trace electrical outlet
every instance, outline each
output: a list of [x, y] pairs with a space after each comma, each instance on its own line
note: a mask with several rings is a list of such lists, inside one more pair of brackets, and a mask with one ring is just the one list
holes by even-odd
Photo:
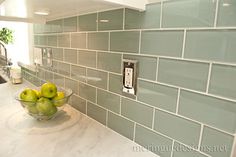
[[136, 86], [137, 78], [137, 61], [135, 60], [130, 60], [124, 59], [123, 62], [123, 92], [128, 94], [135, 95], [136, 95], [136, 91], [137, 85]]

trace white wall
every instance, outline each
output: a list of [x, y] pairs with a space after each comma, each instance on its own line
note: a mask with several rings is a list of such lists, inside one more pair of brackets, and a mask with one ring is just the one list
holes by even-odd
[[14, 42], [13, 44], [8, 44], [7, 47], [8, 54], [8, 58], [11, 58], [12, 62], [16, 65], [17, 62], [20, 61], [24, 63], [29, 64], [30, 63], [30, 59], [31, 57], [30, 52], [32, 52], [32, 31], [33, 27], [32, 24], [25, 23], [19, 22], [10, 22], [0, 21], [0, 29], [4, 27], [6, 27], [12, 30], [13, 30]]

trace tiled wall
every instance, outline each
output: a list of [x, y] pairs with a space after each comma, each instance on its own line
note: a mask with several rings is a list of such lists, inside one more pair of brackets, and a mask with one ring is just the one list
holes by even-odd
[[[231, 153], [236, 131], [236, 20], [236, 1], [216, 0], [172, 0], [148, 5], [146, 12], [140, 12], [128, 9], [120, 9], [61, 19], [49, 22], [45, 25], [35, 25], [34, 43], [36, 47], [53, 47], [53, 68], [41, 67], [39, 73], [34, 73], [25, 69], [24, 74], [30, 81], [39, 85], [46, 80], [52, 81], [61, 86], [72, 88], [75, 94], [72, 98], [71, 104], [80, 111], [128, 138], [149, 149], [162, 157], [234, 157]], [[124, 58], [139, 60], [138, 93], [135, 99], [122, 95], [122, 79], [121, 72], [122, 62]], [[191, 146], [195, 148], [187, 152], [186, 146]], [[157, 146], [167, 148], [158, 150]], [[168, 151], [174, 147], [175, 151]]]

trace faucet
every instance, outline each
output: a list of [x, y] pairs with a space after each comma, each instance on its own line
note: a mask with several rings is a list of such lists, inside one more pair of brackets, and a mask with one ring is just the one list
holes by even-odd
[[5, 54], [4, 58], [5, 57], [4, 61], [5, 59], [5, 64], [6, 65], [2, 66], [2, 68], [5, 74], [6, 73], [8, 77], [9, 79], [10, 77], [10, 68], [12, 64], [11, 60], [9, 58], [8, 60], [7, 54], [7, 50], [5, 45], [1, 40], [0, 42], [0, 46], [2, 46], [4, 50]]

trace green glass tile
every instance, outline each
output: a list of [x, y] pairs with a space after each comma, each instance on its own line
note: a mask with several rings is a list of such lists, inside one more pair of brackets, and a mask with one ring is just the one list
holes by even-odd
[[60, 75], [54, 73], [53, 76], [53, 81], [57, 86], [64, 87], [64, 77], [63, 77]]
[[93, 33], [89, 33], [88, 36], [88, 47], [89, 49], [100, 50], [108, 50], [108, 45], [109, 41], [108, 40], [109, 36], [108, 32], [97, 32]]
[[72, 33], [71, 36], [71, 47], [74, 48], [79, 48], [86, 49], [86, 33]]
[[71, 89], [72, 89], [73, 93], [78, 94], [79, 90], [78, 89], [78, 82], [74, 80], [65, 78], [65, 87]]
[[71, 49], [64, 49], [64, 61], [67, 62], [75, 64], [77, 63], [77, 50]]
[[127, 31], [123, 32], [111, 32], [110, 37], [110, 48], [112, 51], [125, 52], [134, 53], [138, 53], [139, 49], [139, 31]]
[[[162, 157], [171, 157], [171, 151], [165, 149], [171, 148], [172, 144], [172, 140], [171, 140], [156, 133], [139, 125], [136, 125], [135, 138], [135, 142], [136, 142], [142, 146], [142, 147], [147, 149], [147, 150], [151, 151], [156, 154]], [[164, 149], [161, 149], [162, 148]]]
[[231, 152], [234, 138], [232, 135], [229, 135], [219, 131], [206, 127], [204, 127], [202, 140], [201, 145], [201, 151], [212, 156], [213, 157], [230, 157]]
[[101, 30], [122, 30], [123, 28], [123, 9], [116, 9], [118, 10], [113, 10], [109, 11], [101, 12], [98, 13], [98, 28], [99, 32]]
[[78, 66], [72, 65], [71, 68], [71, 77], [74, 79], [84, 82], [86, 82], [86, 68]]
[[44, 25], [43, 26], [43, 32], [41, 33], [51, 33], [55, 30], [53, 30], [51, 25], [46, 25], [48, 24]]
[[97, 104], [105, 108], [114, 112], [119, 113], [120, 111], [120, 97], [116, 95], [103, 90], [98, 89], [97, 92]]
[[195, 62], [176, 60], [166, 59], [160, 59], [159, 61], [158, 80], [158, 81], [174, 85], [183, 87], [197, 90], [201, 91], [205, 91], [206, 90], [208, 75], [209, 65], [205, 63], [201, 63]]
[[109, 71], [119, 73], [121, 73], [121, 54], [111, 53], [102, 52], [98, 52], [97, 55], [97, 61], [98, 59], [97, 67], [100, 69]]
[[174, 143], [174, 148], [173, 157], [208, 157], [205, 155], [201, 154], [201, 153], [196, 151], [191, 148], [193, 147], [187, 147], [177, 142]]
[[92, 67], [96, 67], [96, 52], [94, 51], [87, 51], [79, 50], [78, 61], [79, 64], [85, 66]]
[[200, 124], [198, 124], [182, 118], [157, 110], [156, 110], [155, 114], [154, 127], [155, 130], [168, 136], [179, 141], [184, 143], [185, 144], [190, 145], [195, 147], [198, 146], [198, 142], [201, 128]]
[[227, 101], [211, 97], [204, 95], [194, 93], [185, 91], [181, 91], [180, 97], [179, 110], [179, 114], [183, 115], [190, 118], [215, 127], [229, 132], [234, 133], [236, 132], [236, 106], [234, 102]]
[[79, 82], [79, 96], [81, 96], [83, 98], [93, 102], [96, 102], [96, 88], [90, 86], [86, 84]]
[[57, 65], [57, 72], [61, 74], [66, 76], [70, 76], [70, 65], [65, 63], [58, 62]]
[[61, 18], [60, 20], [56, 20], [50, 21], [47, 22], [46, 25], [48, 28], [48, 32], [53, 33], [58, 33], [62, 32], [63, 26], [63, 21]]
[[33, 29], [35, 34], [38, 34], [43, 33], [43, 25], [41, 24], [33, 24]]
[[42, 45], [43, 46], [47, 45], [47, 36], [45, 35], [39, 35], [38, 38], [38, 45]]
[[58, 60], [62, 61], [63, 59], [63, 49], [61, 48], [52, 48], [52, 58]]
[[58, 46], [61, 47], [70, 47], [70, 35], [68, 34], [60, 34], [62, 35], [58, 35]]
[[173, 88], [161, 85], [155, 83], [151, 83], [146, 81], [138, 80], [138, 91], [137, 96], [138, 100], [151, 105], [155, 107], [157, 107], [173, 112], [175, 112], [176, 108], [177, 97], [178, 89]]
[[77, 31], [77, 17], [71, 17], [63, 19], [63, 31], [66, 32], [73, 32]]
[[145, 29], [152, 28], [159, 28], [160, 26], [160, 20], [161, 4], [159, 3], [154, 3], [156, 4], [152, 4], [146, 5], [146, 11], [141, 14], [143, 14], [142, 17], [142, 21], [141, 28]]
[[90, 69], [87, 69], [87, 83], [100, 88], [107, 89], [107, 76], [108, 74], [106, 72], [94, 70]]
[[[45, 79], [45, 71], [43, 69], [39, 68], [38, 69], [37, 76], [41, 79]], [[21, 68], [21, 70], [22, 70], [22, 69]]]
[[125, 29], [141, 29], [142, 22], [143, 18], [143, 13], [137, 10], [130, 9], [126, 8], [125, 11]]
[[133, 139], [134, 127], [134, 123], [124, 118], [114, 114], [110, 112], [108, 112], [108, 127], [122, 135], [132, 140]]
[[79, 26], [78, 30], [81, 31], [96, 31], [97, 27], [97, 14], [95, 13], [92, 14], [82, 15], [78, 17], [79, 21], [78, 27]]
[[173, 1], [168, 1], [163, 3], [163, 27], [204, 27], [213, 26], [214, 22], [215, 15], [216, 1], [208, 0], [184, 0], [178, 1], [180, 0], [175, 0]]
[[218, 15], [217, 26], [236, 26], [236, 18], [235, 20], [236, 12], [236, 1], [232, 0], [219, 0], [219, 6]]
[[126, 9], [125, 12], [125, 29], [138, 29], [142, 28], [146, 29], [151, 28], [159, 28], [160, 26], [160, 12], [161, 10], [160, 3], [154, 3], [156, 4], [152, 4], [146, 5], [146, 10], [142, 12], [136, 11], [137, 10]]
[[210, 84], [209, 89], [209, 93], [211, 93], [217, 95], [234, 99], [236, 99], [236, 86], [235, 82], [236, 78], [236, 66], [218, 65], [213, 64], [212, 68]]
[[34, 45], [39, 45], [39, 36], [38, 35], [34, 35]]
[[119, 94], [122, 94], [122, 86], [123, 88], [122, 76], [120, 75], [113, 74], [109, 73], [109, 91]]
[[[57, 61], [53, 60], [52, 63], [51, 71], [58, 73], [59, 73], [58, 64], [60, 63]], [[63, 54], [63, 50], [62, 48], [62, 52]], [[63, 57], [63, 56], [62, 55], [62, 57]]]
[[51, 46], [57, 46], [57, 36], [55, 35], [49, 35], [47, 41], [48, 39], [48, 44], [46, 45]]
[[180, 57], [182, 53], [183, 42], [183, 38], [184, 32], [182, 31], [144, 31], [142, 32], [141, 41], [141, 53], [146, 54], [156, 55], [169, 56], [176, 57]]
[[[126, 98], [122, 98], [121, 101], [121, 114], [128, 118], [146, 126], [151, 128], [152, 127], [153, 109], [153, 108], [147, 106], [132, 100]], [[140, 116], [141, 115], [143, 116]]]
[[86, 100], [83, 99], [77, 96], [73, 95], [71, 97], [71, 105], [76, 109], [85, 114], [86, 114]]
[[152, 57], [148, 57], [131, 55], [124, 55], [123, 57], [124, 59], [137, 60], [138, 62], [138, 77], [151, 80], [156, 80], [156, 74], [157, 62], [157, 58]]
[[45, 79], [46, 81], [53, 82], [53, 73], [51, 72], [45, 71]]
[[214, 30], [200, 31], [195, 30], [197, 31], [187, 31], [186, 41], [185, 56], [183, 57], [188, 58], [205, 60], [209, 60], [225, 62], [231, 62], [235, 63], [236, 61], [236, 55], [235, 51], [236, 47], [235, 43], [236, 41], [235, 35], [236, 37], [236, 31], [234, 30]]
[[103, 124], [104, 125], [106, 125], [106, 114], [107, 114], [106, 110], [105, 110], [102, 108], [98, 107], [98, 106], [93, 104], [89, 102], [87, 104], [87, 115], [91, 117], [97, 121]]

